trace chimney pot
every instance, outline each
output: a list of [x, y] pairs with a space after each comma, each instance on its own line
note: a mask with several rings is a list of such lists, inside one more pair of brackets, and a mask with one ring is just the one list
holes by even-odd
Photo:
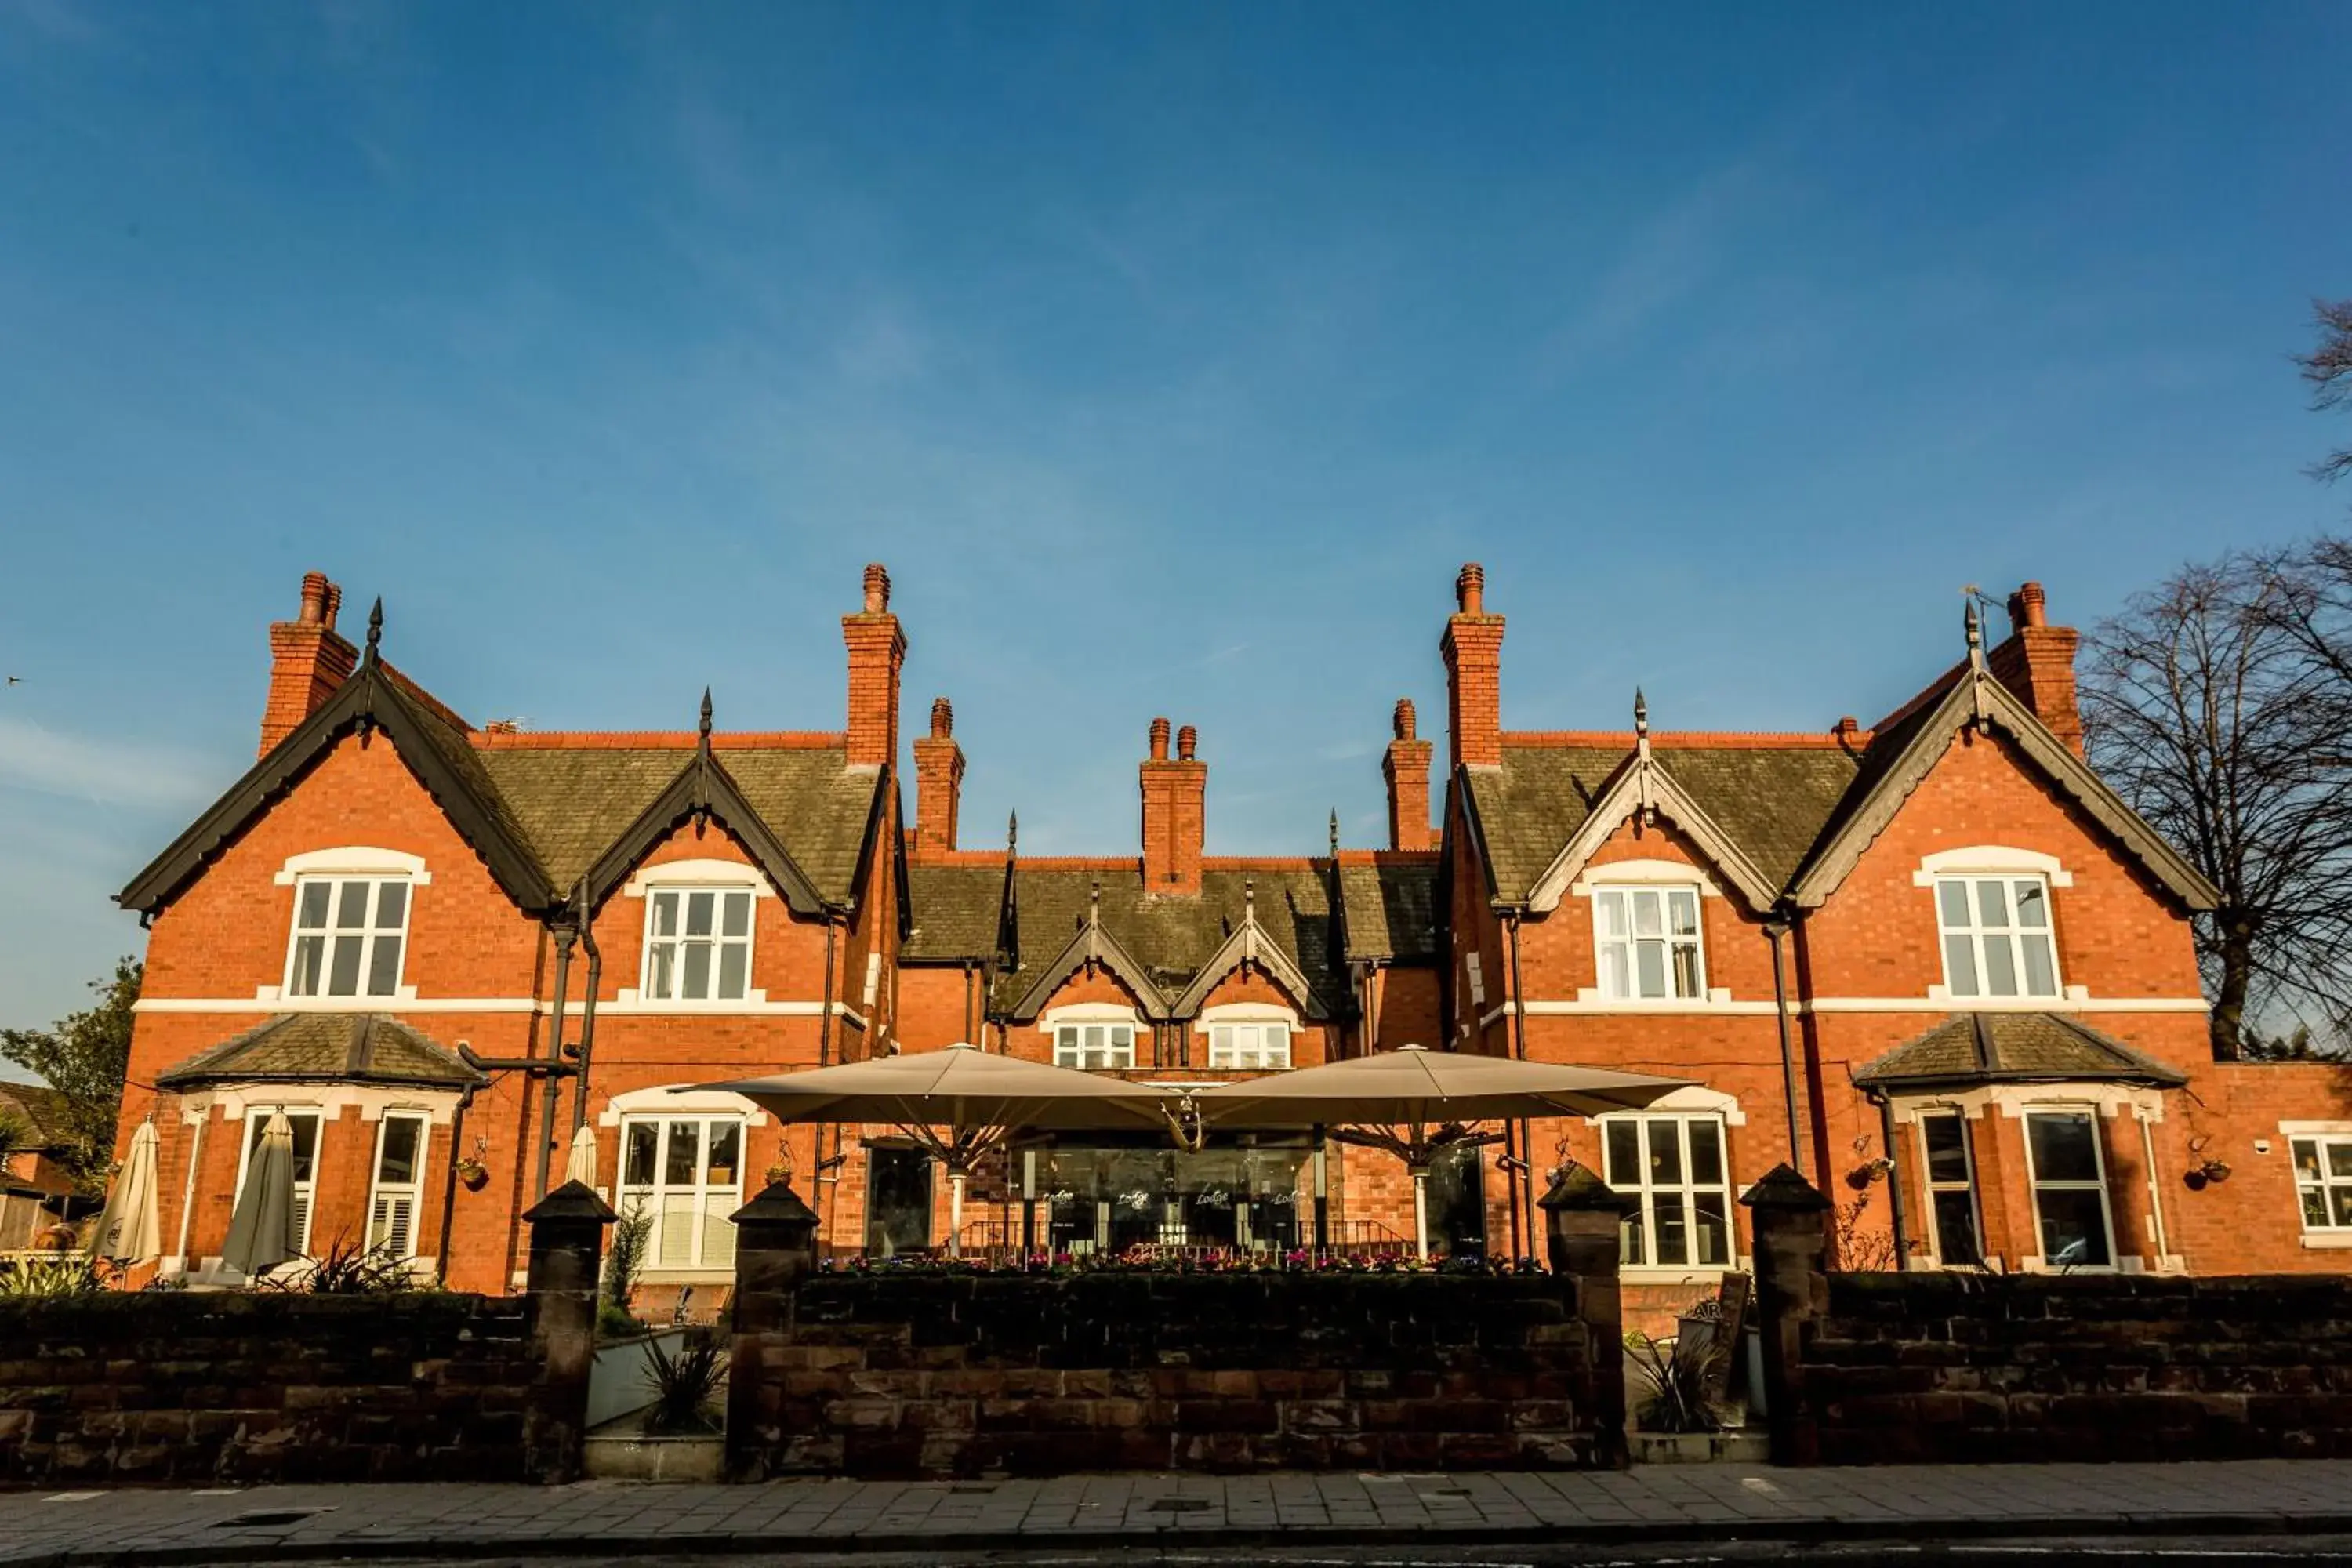
[[1417, 720], [1414, 703], [1410, 698], [1398, 700], [1394, 709], [1392, 719], [1394, 739], [1408, 741], [1416, 740]]
[[324, 624], [327, 617], [326, 606], [330, 584], [324, 574], [313, 571], [305, 574], [302, 580], [299, 624], [314, 625]]
[[1475, 562], [1464, 564], [1457, 577], [1456, 587], [1458, 613], [1474, 616], [1483, 615], [1483, 589], [1485, 578], [1482, 565]]
[[952, 735], [953, 710], [950, 700], [944, 696], [936, 697], [931, 708], [930, 732], [934, 738], [945, 738]]
[[2030, 627], [2038, 628], [2046, 626], [2046, 603], [2044, 590], [2039, 582], [2027, 582], [2009, 597], [2008, 610], [2013, 631]]
[[328, 630], [334, 630], [342, 597], [342, 591], [339, 585], [330, 581], [326, 588], [323, 619], [323, 624]]
[[1195, 727], [1188, 724], [1177, 731], [1178, 760], [1187, 762], [1194, 761], [1198, 732]]
[[1151, 720], [1149, 729], [1149, 754], [1151, 761], [1167, 761], [1171, 729], [1169, 721], [1163, 717]]
[[889, 608], [890, 581], [887, 569], [882, 563], [873, 563], [864, 569], [864, 612], [871, 616], [884, 613]]
[[1857, 719], [1852, 715], [1845, 715], [1839, 719], [1835, 726], [1835, 733], [1842, 739], [1850, 741], [1859, 734], [1860, 727]]

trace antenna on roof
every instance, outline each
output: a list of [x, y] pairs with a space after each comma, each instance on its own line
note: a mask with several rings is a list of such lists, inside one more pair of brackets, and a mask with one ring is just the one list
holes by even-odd
[[383, 617], [382, 598], [379, 595], [374, 600], [368, 618], [365, 640], [365, 659], [370, 664], [378, 663]]

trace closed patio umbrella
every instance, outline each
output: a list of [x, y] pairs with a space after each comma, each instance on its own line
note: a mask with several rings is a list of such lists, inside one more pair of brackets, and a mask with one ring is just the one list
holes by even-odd
[[253, 1279], [299, 1255], [295, 1221], [293, 1140], [291, 1127], [282, 1112], [273, 1112], [249, 1163], [245, 1184], [233, 1215], [222, 1256], [224, 1264]]
[[960, 1042], [939, 1051], [907, 1054], [747, 1080], [702, 1085], [677, 1092], [721, 1090], [746, 1097], [783, 1122], [885, 1123], [893, 1126], [945, 1164], [950, 1178], [950, 1252], [960, 1253], [961, 1208], [965, 1178], [975, 1163], [1019, 1129], [1159, 1129], [1164, 1125], [1157, 1092], [1085, 1072], [983, 1051]]
[[576, 1130], [568, 1152], [564, 1177], [565, 1182], [578, 1182], [593, 1189], [596, 1184], [597, 1148], [593, 1130], [585, 1124]]
[[1472, 1122], [1524, 1117], [1592, 1116], [1644, 1107], [1685, 1084], [1685, 1080], [1407, 1046], [1402, 1048], [1203, 1089], [1189, 1100], [1203, 1124], [1219, 1128], [1328, 1127], [1335, 1141], [1386, 1151], [1405, 1161], [1414, 1178], [1416, 1247], [1424, 1258], [1428, 1251], [1425, 1191], [1428, 1165], [1433, 1153], [1449, 1145], [1494, 1142], [1496, 1135], [1468, 1132]]
[[142, 1261], [160, 1253], [157, 1189], [158, 1139], [152, 1121], [143, 1121], [136, 1131], [103, 1211], [92, 1233], [89, 1250], [93, 1258], [103, 1257], [127, 1263]]

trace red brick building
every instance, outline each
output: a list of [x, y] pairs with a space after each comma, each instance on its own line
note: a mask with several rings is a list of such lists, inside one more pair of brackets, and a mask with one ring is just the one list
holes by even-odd
[[[878, 565], [844, 624], [848, 702], [840, 731], [735, 734], [712, 722], [669, 733], [533, 733], [466, 721], [383, 659], [375, 616], [361, 647], [337, 630], [341, 591], [314, 573], [295, 619], [274, 626], [259, 762], [121, 896], [152, 928], [122, 1131], [152, 1115], [160, 1133], [167, 1271], [213, 1268], [262, 1115], [292, 1117], [309, 1246], [387, 1245], [463, 1288], [503, 1289], [519, 1268], [520, 1215], [561, 1171], [576, 1127], [595, 1129], [600, 1186], [656, 1216], [648, 1286], [719, 1295], [732, 1265], [729, 1212], [781, 1170], [814, 1195], [829, 1246], [894, 1251], [945, 1241], [944, 1183], [888, 1129], [783, 1129], [740, 1099], [672, 1088], [959, 1041], [1160, 1084], [1219, 1081], [1409, 1043], [1663, 1072], [1694, 1083], [1643, 1116], [1512, 1126], [1506, 1143], [1444, 1162], [1430, 1182], [1432, 1233], [1447, 1250], [1523, 1248], [1541, 1173], [1570, 1158], [1593, 1165], [1642, 1205], [1628, 1231], [1627, 1281], [1655, 1308], [1691, 1297], [1747, 1258], [1739, 1188], [1790, 1157], [1838, 1198], [1843, 1261], [1868, 1268], [1904, 1255], [1912, 1265], [2225, 1271], [2337, 1268], [2352, 1249], [2352, 1071], [2326, 1065], [2214, 1062], [2189, 928], [2213, 890], [2083, 764], [2070, 631], [2047, 625], [2037, 585], [2012, 598], [2008, 639], [1969, 655], [1885, 720], [1788, 735], [1654, 732], [1637, 695], [1629, 732], [1527, 734], [1501, 727], [1502, 616], [1487, 612], [1480, 569], [1465, 568], [1444, 634], [1450, 755], [1433, 830], [1432, 745], [1401, 701], [1385, 757], [1390, 847], [1257, 859], [1207, 857], [1208, 767], [1193, 729], [1151, 721], [1139, 763], [1140, 841], [1130, 852], [1075, 859], [963, 846], [958, 817], [966, 760], [945, 698], [903, 752], [898, 735], [907, 645]], [[1085, 1250], [1152, 1242], [1277, 1248], [1300, 1241], [1318, 1192], [1341, 1241], [1395, 1245], [1412, 1234], [1410, 1186], [1394, 1161], [1268, 1133], [1182, 1155], [1146, 1140], [1066, 1137], [1011, 1154], [968, 1194], [964, 1238]], [[901, 821], [903, 755], [915, 773], [913, 822]]]

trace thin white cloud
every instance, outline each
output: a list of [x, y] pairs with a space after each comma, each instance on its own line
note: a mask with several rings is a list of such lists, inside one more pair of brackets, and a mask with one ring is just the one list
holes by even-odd
[[217, 782], [218, 765], [209, 759], [173, 747], [131, 740], [88, 737], [52, 730], [26, 720], [0, 716], [0, 785], [121, 806], [157, 807], [185, 805], [204, 798]]

